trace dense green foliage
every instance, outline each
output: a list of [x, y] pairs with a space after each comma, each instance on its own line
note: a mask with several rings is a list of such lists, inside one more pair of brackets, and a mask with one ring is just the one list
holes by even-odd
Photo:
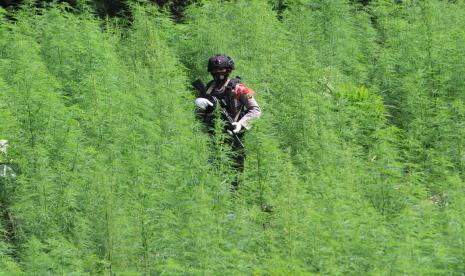
[[[464, 78], [465, 13], [463, 1], [400, 1], [390, 0], [364, 1], [365, 6], [347, 0], [237, 1], [206, 1], [186, 8], [182, 25], [148, 3], [130, 4], [131, 23], [120, 19], [99, 19], [87, 8], [71, 13], [67, 4], [38, 9], [29, 5], [11, 14], [0, 9], [0, 139], [10, 140], [7, 157], [2, 153], [0, 162], [12, 162], [21, 169], [17, 177], [0, 177], [0, 275], [108, 274], [112, 275], [193, 274], [268, 274], [277, 275], [300, 274], [459, 274], [465, 270], [464, 229], [465, 117]], [[244, 82], [258, 92], [256, 96], [264, 115], [245, 136], [247, 156], [243, 175], [231, 169], [233, 154], [219, 122], [216, 127], [217, 136], [209, 137], [195, 117], [190, 81], [200, 76], [205, 82], [209, 77], [205, 69], [206, 59], [217, 52], [231, 55]], [[230, 182], [239, 177], [242, 183], [237, 193], [230, 192]]]

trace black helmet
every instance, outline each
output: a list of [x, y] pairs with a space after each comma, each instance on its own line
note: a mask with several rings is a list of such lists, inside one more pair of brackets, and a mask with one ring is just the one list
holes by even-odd
[[229, 71], [229, 72], [235, 69], [235, 67], [234, 62], [232, 58], [226, 55], [215, 55], [208, 60], [208, 64], [207, 68], [210, 73], [220, 69], [225, 69]]

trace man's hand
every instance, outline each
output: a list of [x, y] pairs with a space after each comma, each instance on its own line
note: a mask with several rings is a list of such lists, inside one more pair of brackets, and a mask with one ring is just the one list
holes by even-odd
[[213, 106], [213, 103], [207, 99], [205, 98], [197, 98], [195, 101], [195, 103], [200, 109], [205, 110], [206, 110], [208, 106]]
[[233, 128], [232, 133], [236, 134], [240, 132], [242, 128], [242, 125], [241, 124], [237, 122], [233, 122], [232, 125], [232, 126], [234, 129]]

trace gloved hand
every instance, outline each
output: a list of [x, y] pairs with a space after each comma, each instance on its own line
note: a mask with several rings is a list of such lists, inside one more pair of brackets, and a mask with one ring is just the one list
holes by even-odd
[[233, 122], [232, 125], [232, 126], [234, 129], [233, 128], [232, 133], [236, 134], [240, 132], [242, 128], [242, 125], [241, 124], [237, 122]]
[[213, 103], [207, 99], [205, 98], [197, 98], [195, 101], [195, 103], [200, 109], [205, 110], [206, 110], [208, 106], [213, 106]]

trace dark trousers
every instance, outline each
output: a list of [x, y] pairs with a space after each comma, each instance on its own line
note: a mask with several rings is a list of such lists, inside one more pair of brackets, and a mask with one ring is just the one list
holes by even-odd
[[[236, 174], [232, 183], [231, 184], [231, 191], [235, 191], [239, 188], [242, 176], [244, 169], [245, 153], [245, 149], [240, 146], [239, 143], [234, 140], [233, 144], [232, 145], [233, 161], [234, 161], [233, 165], [236, 172]], [[243, 133], [239, 133], [241, 134], [238, 134], [238, 138], [242, 141], [243, 141]]]
[[[236, 140], [231, 137], [230, 136], [230, 140], [224, 141], [232, 145], [232, 154], [233, 168], [235, 171], [235, 175], [233, 180], [231, 183], [231, 191], [235, 191], [239, 188], [242, 176], [244, 169], [245, 151]], [[201, 112], [196, 115], [202, 120], [206, 130], [210, 137], [215, 137], [214, 125], [215, 127], [215, 117], [211, 113]], [[239, 140], [243, 141], [244, 133], [239, 133], [238, 136]], [[228, 126], [225, 126], [224, 132], [226, 133], [229, 128]]]

